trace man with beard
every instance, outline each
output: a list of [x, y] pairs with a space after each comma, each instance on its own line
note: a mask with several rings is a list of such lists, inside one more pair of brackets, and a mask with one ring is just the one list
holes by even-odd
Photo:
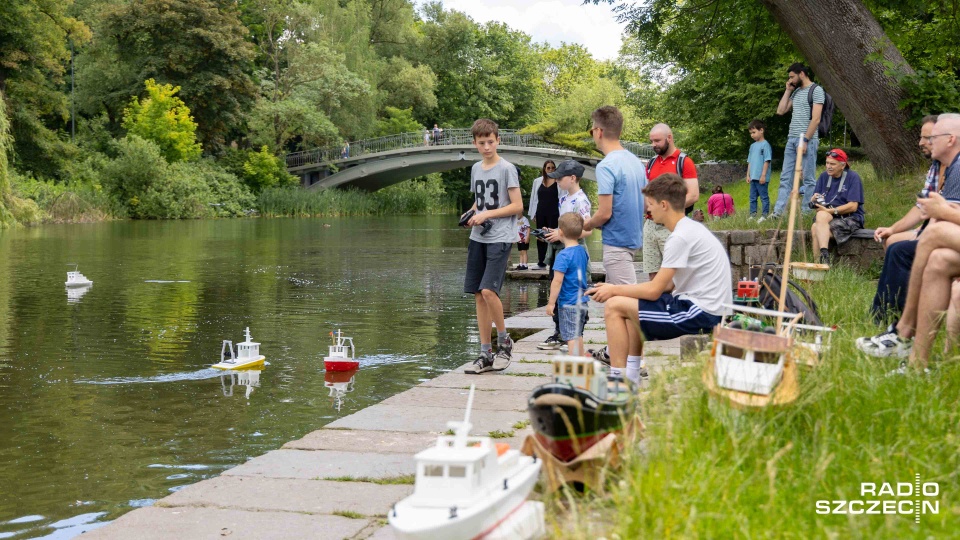
[[[659, 123], [651, 129], [649, 137], [656, 156], [647, 163], [647, 175], [651, 182], [662, 174], [669, 173], [676, 174], [682, 178], [687, 190], [684, 213], [689, 216], [699, 198], [699, 187], [696, 167], [692, 159], [675, 146], [672, 130], [667, 124]], [[670, 231], [662, 225], [655, 223], [647, 212], [643, 228], [643, 261], [644, 271], [648, 273], [652, 282], [661, 266], [663, 249]]]

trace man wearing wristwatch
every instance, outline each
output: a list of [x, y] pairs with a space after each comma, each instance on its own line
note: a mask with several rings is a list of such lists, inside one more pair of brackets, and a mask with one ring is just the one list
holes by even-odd
[[[804, 192], [801, 208], [804, 212], [809, 211], [809, 203], [814, 187], [814, 175], [816, 167], [816, 155], [819, 141], [817, 132], [825, 99], [824, 89], [812, 82], [809, 67], [799, 63], [795, 63], [788, 68], [788, 78], [785, 89], [777, 108], [777, 114], [782, 115], [793, 111], [784, 152], [783, 165], [777, 199], [773, 213], [774, 217], [780, 216], [789, 202], [797, 159], [802, 159], [802, 184]], [[812, 91], [812, 108], [810, 95]]]
[[809, 206], [817, 211], [811, 229], [815, 254], [819, 251], [821, 264], [829, 264], [828, 246], [831, 237], [835, 239], [838, 246], [848, 241], [852, 234], [863, 227], [864, 219], [864, 198], [861, 178], [856, 172], [849, 170], [848, 157], [842, 149], [833, 149], [826, 153], [826, 171], [820, 175], [813, 190], [811, 202]]

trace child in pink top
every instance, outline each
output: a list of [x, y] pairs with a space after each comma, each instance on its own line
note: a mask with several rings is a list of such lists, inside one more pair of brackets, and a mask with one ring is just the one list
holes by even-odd
[[708, 213], [715, 218], [730, 216], [734, 214], [734, 202], [732, 196], [724, 193], [721, 185], [716, 185], [711, 196], [708, 200]]

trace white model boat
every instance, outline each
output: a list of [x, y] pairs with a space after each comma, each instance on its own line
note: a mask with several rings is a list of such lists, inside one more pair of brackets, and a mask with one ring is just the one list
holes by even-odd
[[86, 278], [83, 274], [78, 271], [78, 264], [73, 264], [73, 270], [67, 272], [67, 279], [64, 285], [69, 288], [80, 287], [86, 287], [92, 285], [93, 282]]
[[[526, 456], [504, 444], [494, 444], [489, 437], [468, 437], [471, 426], [469, 419], [475, 389], [471, 386], [464, 421], [447, 424], [455, 431], [455, 436], [440, 436], [435, 446], [420, 452], [415, 457], [417, 465], [414, 493], [396, 504], [388, 515], [388, 520], [394, 530], [395, 537], [402, 539], [428, 539], [467, 540], [488, 537], [525, 506], [526, 498], [538, 479], [541, 463], [534, 457]], [[528, 538], [524, 535], [513, 534], [512, 538]]]
[[92, 289], [92, 282], [91, 284], [84, 286], [67, 287], [65, 288], [67, 295], [67, 303], [79, 303], [82, 297]]
[[[259, 343], [252, 342], [249, 327], [245, 328], [245, 341], [237, 344], [237, 352], [235, 356], [232, 341], [228, 340], [223, 341], [221, 353], [221, 359], [219, 363], [212, 365], [213, 368], [224, 370], [234, 370], [252, 368], [264, 365], [265, 357], [259, 353]], [[227, 352], [229, 352], [229, 358], [227, 358]]]

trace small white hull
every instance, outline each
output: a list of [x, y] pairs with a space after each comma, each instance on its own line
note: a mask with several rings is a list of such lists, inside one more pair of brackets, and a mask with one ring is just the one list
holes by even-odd
[[80, 280], [69, 280], [65, 282], [65, 286], [69, 288], [73, 288], [84, 287], [92, 285], [92, 281], [85, 279]]
[[493, 532], [520, 510], [539, 477], [541, 462], [527, 456], [521, 456], [518, 465], [507, 478], [508, 489], [504, 490], [502, 481], [494, 487], [480, 500], [468, 507], [457, 509], [456, 517], [451, 518], [451, 507], [412, 507], [407, 499], [400, 501], [388, 515], [389, 522], [393, 528], [395, 537], [399, 539], [419, 539], [470, 540], [493, 537]]
[[238, 359], [233, 361], [225, 360], [211, 366], [213, 369], [228, 370], [235, 370], [246, 369], [256, 367], [262, 367], [264, 364], [265, 356], [261, 355], [254, 359], [246, 359], [242, 360]]

